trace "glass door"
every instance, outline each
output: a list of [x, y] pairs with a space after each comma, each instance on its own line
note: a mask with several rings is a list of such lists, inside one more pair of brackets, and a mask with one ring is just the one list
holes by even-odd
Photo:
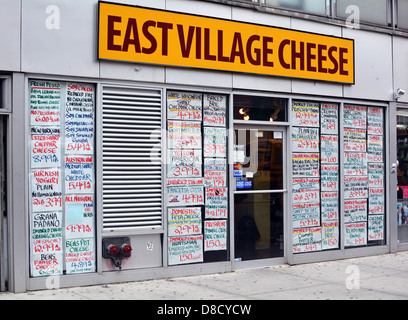
[[244, 125], [235, 127], [234, 134], [233, 168], [234, 208], [234, 235], [235, 261], [243, 261], [284, 257], [284, 222], [285, 164], [284, 153], [285, 155], [285, 127], [259, 126]]

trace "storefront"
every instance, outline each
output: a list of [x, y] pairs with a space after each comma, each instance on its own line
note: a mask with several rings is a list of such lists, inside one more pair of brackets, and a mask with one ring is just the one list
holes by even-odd
[[[408, 77], [393, 64], [398, 61], [408, 68], [408, 62], [402, 58], [408, 45], [406, 34], [392, 35], [372, 29], [354, 30], [342, 24], [328, 24], [276, 12], [255, 12], [242, 5], [228, 5], [205, 1], [144, 1], [137, 6], [131, 1], [112, 3], [89, 0], [76, 5], [64, 0], [52, 5], [45, 0], [15, 2], [7, 0], [3, 6], [22, 17], [21, 23], [13, 22], [23, 45], [0, 59], [0, 195], [0, 276], [1, 291], [22, 291], [231, 271], [243, 268], [333, 260], [406, 250], [408, 241], [406, 210], [408, 206], [405, 160], [406, 96], [394, 97], [395, 88], [408, 88]], [[4, 48], [13, 35], [0, 38], [0, 48]]]

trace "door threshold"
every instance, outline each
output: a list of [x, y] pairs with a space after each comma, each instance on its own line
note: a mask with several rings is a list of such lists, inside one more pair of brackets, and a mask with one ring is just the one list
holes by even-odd
[[257, 260], [239, 261], [233, 261], [232, 264], [232, 270], [237, 271], [237, 270], [254, 269], [265, 268], [277, 266], [286, 265], [287, 263], [287, 259], [283, 257], [278, 258], [262, 259]]

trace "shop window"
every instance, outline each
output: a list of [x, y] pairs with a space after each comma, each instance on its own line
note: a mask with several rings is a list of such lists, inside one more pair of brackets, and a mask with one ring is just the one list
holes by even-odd
[[287, 99], [276, 98], [270, 97], [256, 96], [242, 95], [234, 95], [234, 119], [237, 120], [254, 121], [283, 122], [287, 121]]
[[398, 28], [408, 29], [408, 1], [406, 0], [398, 0], [397, 5], [397, 16], [398, 22], [397, 24]]
[[229, 254], [228, 235], [229, 231], [229, 209], [227, 157], [227, 96], [223, 95], [192, 92], [167, 91], [167, 176], [166, 180], [167, 196], [166, 201], [168, 224], [168, 265], [175, 265], [228, 260]]
[[[339, 124], [339, 106], [335, 104], [294, 101], [292, 108], [292, 180], [293, 252], [300, 253], [341, 248], [340, 234], [344, 234], [343, 245], [347, 248], [385, 244], [385, 214], [384, 129], [384, 109], [379, 107], [345, 105], [343, 109], [343, 137], [344, 145], [340, 145]], [[340, 219], [344, 219], [344, 233], [339, 232]], [[344, 190], [339, 189], [340, 176], [344, 177]], [[339, 204], [340, 193], [343, 193], [344, 202]], [[340, 172], [339, 163], [343, 163], [344, 172]]]
[[359, 9], [358, 10], [359, 17], [361, 22], [365, 22], [383, 25], [388, 25], [390, 21], [390, 0], [337, 0], [336, 4], [337, 16], [341, 18], [347, 19], [351, 13], [348, 13], [348, 8], [353, 10], [351, 11], [357, 14], [355, 9]]
[[315, 0], [311, 1], [297, 0], [266, 0], [265, 2], [270, 5], [284, 8], [293, 9], [306, 12], [324, 15], [326, 14], [326, 0]]
[[30, 273], [32, 277], [90, 272], [96, 272], [95, 235], [95, 159], [94, 137], [95, 91], [94, 85], [88, 84], [39, 80], [30, 80], [29, 85], [29, 130], [30, 138], [29, 153], [30, 200], [29, 211], [30, 233]]

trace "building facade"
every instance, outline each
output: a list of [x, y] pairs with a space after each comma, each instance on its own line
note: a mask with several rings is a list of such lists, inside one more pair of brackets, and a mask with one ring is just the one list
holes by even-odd
[[408, 250], [408, 182], [407, 159], [408, 93], [408, 2], [404, 0], [235, 1], [223, 0], [134, 0], [102, 1], [0, 0], [0, 148], [1, 154], [0, 291], [20, 292], [55, 287], [65, 287], [231, 271], [243, 268], [334, 260]]

